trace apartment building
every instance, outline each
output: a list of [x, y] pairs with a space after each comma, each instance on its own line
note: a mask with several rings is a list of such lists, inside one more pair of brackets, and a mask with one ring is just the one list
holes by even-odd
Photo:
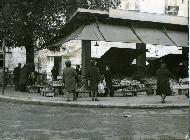
[[119, 7], [120, 9], [129, 10], [141, 12], [155, 13], [160, 14], [166, 14], [180, 16], [188, 17], [188, 0], [122, 0], [120, 7]]

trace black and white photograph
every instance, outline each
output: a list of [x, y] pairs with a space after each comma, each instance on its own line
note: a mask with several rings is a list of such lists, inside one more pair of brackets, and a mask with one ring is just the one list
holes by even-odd
[[190, 140], [189, 75], [189, 0], [0, 0], [0, 140]]

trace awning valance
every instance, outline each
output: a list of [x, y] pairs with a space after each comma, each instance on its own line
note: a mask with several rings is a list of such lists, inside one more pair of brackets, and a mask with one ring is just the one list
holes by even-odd
[[98, 23], [92, 23], [88, 25], [81, 26], [73, 32], [71, 34], [52, 45], [53, 46], [57, 46], [62, 44], [70, 40], [85, 40], [100, 41], [117, 42], [136, 43], [155, 44], [169, 46], [173, 46], [177, 45], [178, 46], [187, 47], [188, 45], [188, 33], [180, 31], [168, 29], [169, 30], [164, 30], [164, 27], [157, 28], [141, 27], [135, 27], [132, 29], [128, 26], [114, 25]]

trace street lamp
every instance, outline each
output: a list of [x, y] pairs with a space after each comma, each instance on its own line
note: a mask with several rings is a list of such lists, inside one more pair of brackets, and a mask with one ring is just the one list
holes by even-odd
[[[2, 43], [3, 55], [3, 82], [2, 93], [4, 96], [5, 84], [5, 42], [4, 29], [4, 23], [3, 25], [3, 29], [2, 33], [3, 33], [2, 39]], [[3, 22], [5, 17], [4, 13], [4, 9], [5, 5], [4, 4], [4, 0], [1, 0], [1, 9], [0, 9], [2, 13], [3, 18]]]
[[5, 39], [3, 36], [2, 42], [3, 56], [3, 84], [2, 87], [3, 85], [2, 89], [2, 93], [4, 96], [5, 84]]

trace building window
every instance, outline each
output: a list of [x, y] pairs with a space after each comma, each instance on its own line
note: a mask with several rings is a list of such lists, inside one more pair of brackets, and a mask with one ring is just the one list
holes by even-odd
[[166, 14], [173, 15], [177, 16], [179, 10], [179, 6], [177, 6], [177, 0], [166, 0]]
[[55, 57], [51, 56], [46, 57], [49, 59], [47, 60], [51, 62], [54, 61], [54, 58]]
[[184, 4], [184, 0], [182, 0], [182, 4]]

